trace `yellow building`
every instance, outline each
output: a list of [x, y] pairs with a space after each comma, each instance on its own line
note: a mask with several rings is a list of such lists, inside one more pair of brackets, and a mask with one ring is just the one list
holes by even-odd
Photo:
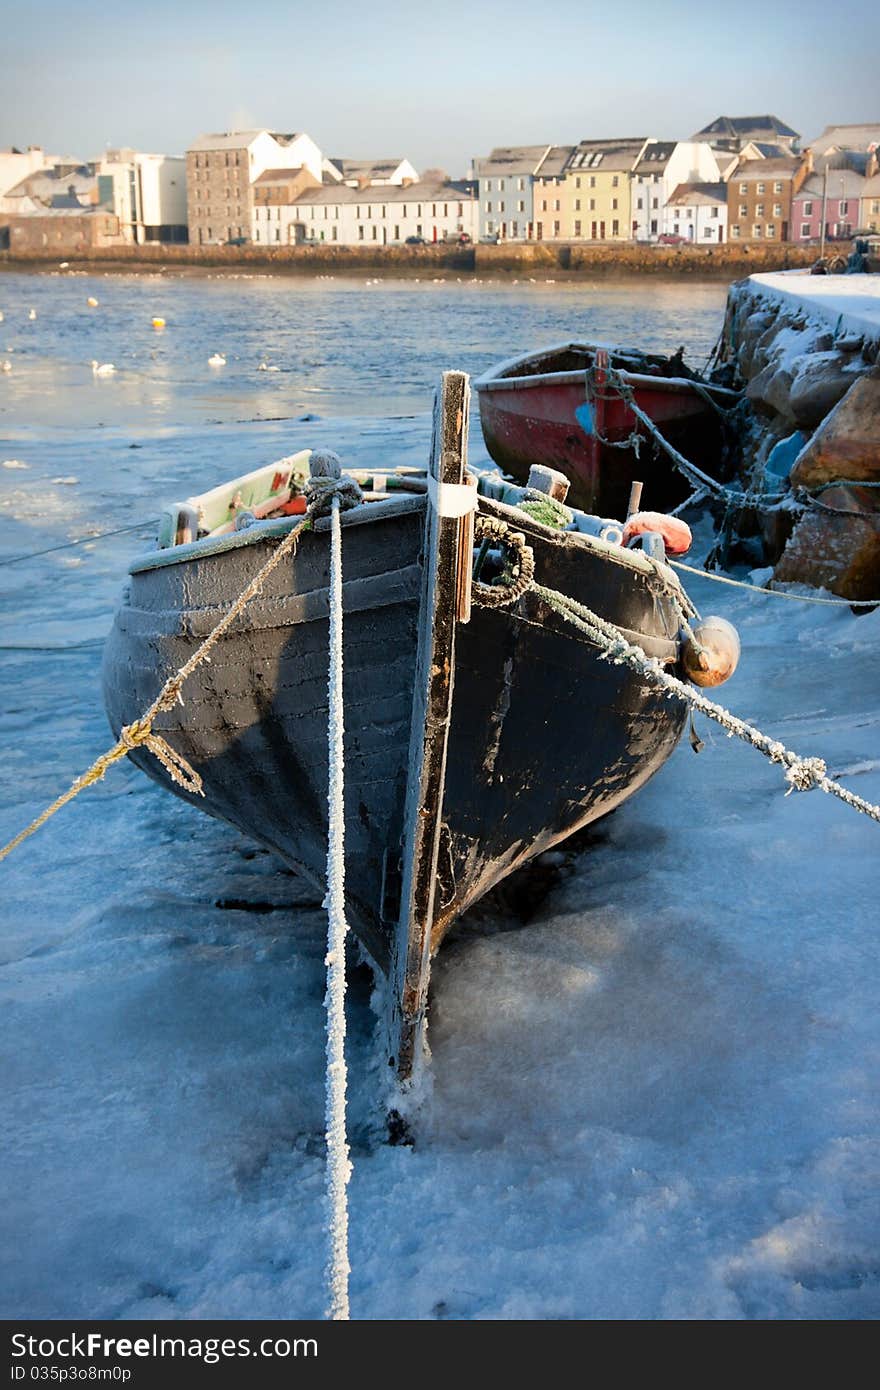
[[573, 150], [572, 146], [557, 146], [549, 149], [533, 179], [533, 235], [536, 240], [553, 240], [568, 239], [570, 235], [563, 210], [563, 202], [566, 197], [565, 171]]
[[648, 142], [647, 138], [583, 141], [574, 150], [566, 166], [560, 203], [565, 238], [576, 240], [609, 241], [624, 241], [632, 239], [632, 172]]

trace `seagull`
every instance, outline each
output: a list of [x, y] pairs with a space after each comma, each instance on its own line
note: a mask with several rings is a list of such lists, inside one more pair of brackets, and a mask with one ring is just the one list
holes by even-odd
[[6, 373], [11, 372], [12, 368], [12, 363], [8, 360], [4, 360], [0, 365], [0, 371]]
[[37, 319], [37, 314], [35, 309], [31, 308], [28, 315], [29, 320], [33, 321]]
[[208, 364], [214, 367], [226, 366], [226, 358], [223, 354], [215, 353], [208, 359]]
[[99, 303], [98, 299], [94, 297], [90, 296], [87, 300], [87, 305], [90, 307], [97, 307]]
[[111, 363], [98, 364], [97, 360], [92, 360], [91, 364], [94, 376], [99, 377], [108, 377], [114, 374], [116, 370], [115, 365]]

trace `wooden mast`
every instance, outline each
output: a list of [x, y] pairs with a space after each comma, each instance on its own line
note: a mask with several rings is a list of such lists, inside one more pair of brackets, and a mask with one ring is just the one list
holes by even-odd
[[430, 944], [445, 781], [447, 747], [454, 678], [454, 651], [460, 568], [472, 560], [461, 552], [460, 535], [469, 531], [470, 516], [445, 515], [443, 488], [465, 483], [470, 389], [466, 373], [446, 372], [435, 402], [424, 549], [424, 567], [402, 846], [401, 910], [393, 941], [389, 978], [389, 1061], [403, 1081], [410, 1076], [420, 1052], [430, 970]]

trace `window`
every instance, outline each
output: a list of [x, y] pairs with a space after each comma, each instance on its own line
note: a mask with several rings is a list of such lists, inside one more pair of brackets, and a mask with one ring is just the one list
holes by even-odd
[[612, 187], [619, 187], [619, 177], [615, 174], [612, 178]]
[[338, 228], [334, 225], [331, 230], [331, 238], [334, 242], [338, 239]]
[[732, 239], [739, 239], [740, 235], [740, 228], [738, 224], [733, 224], [730, 228], [730, 235]]
[[719, 209], [717, 206], [713, 206], [710, 210], [710, 217], [716, 219], [719, 217]]
[[541, 210], [546, 212], [548, 204], [545, 198], [541, 203]]
[[[525, 207], [523, 199], [517, 202], [517, 211], [524, 214]], [[459, 205], [459, 216], [463, 216], [463, 210], [462, 205]]]
[[589, 184], [590, 188], [596, 188], [596, 177], [593, 175], [590, 176]]
[[491, 193], [492, 189], [492, 183], [491, 179], [486, 179], [486, 191]]
[[358, 224], [358, 240], [364, 240], [364, 228], [362, 224]]
[[753, 224], [753, 232], [752, 234], [754, 239], [761, 239], [762, 233], [762, 228], [761, 224]]
[[581, 180], [580, 176], [576, 176], [575, 182], [576, 188], [580, 189], [581, 185]]
[[773, 205], [773, 216], [777, 218], [781, 218], [782, 214], [782, 205], [777, 203]]
[[811, 225], [808, 223], [803, 223], [801, 227], [801, 238], [809, 238], [811, 233]]
[[372, 231], [372, 238], [375, 242], [378, 238], [378, 228], [373, 224]]
[[658, 222], [656, 219], [652, 219], [650, 223], [650, 234], [653, 235], [657, 234], [658, 230]]
[[637, 200], [637, 208], [642, 211], [643, 205], [643, 200], [640, 196]]
[[492, 213], [493, 209], [491, 201], [486, 201], [486, 213]]
[[776, 194], [780, 194], [782, 191], [782, 183], [783, 182], [779, 181], [774, 182], [773, 191]]
[[554, 211], [560, 211], [561, 205], [560, 200], [556, 199], [554, 202]]
[[500, 178], [498, 185], [499, 191], [504, 191], [505, 187], [505, 180]]
[[276, 227], [275, 234], [275, 238], [276, 242], [280, 242], [281, 238], [281, 232], [280, 227]]
[[520, 177], [517, 181], [517, 187], [519, 191], [524, 191], [525, 183], [524, 178]]
[[616, 218], [612, 222], [612, 236], [617, 237], [619, 234], [619, 222]]
[[396, 224], [394, 227], [394, 240], [396, 241], [400, 240], [400, 232], [399, 225]]
[[[435, 202], [432, 206], [432, 216], [435, 217], [437, 216], [437, 206]], [[502, 209], [503, 211], [503, 206]]]
[[803, 205], [803, 216], [811, 216], [813, 212], [813, 205], [812, 201], [805, 201]]
[[766, 237], [771, 239], [775, 237], [775, 225], [772, 223], [768, 223], [766, 229]]
[[574, 203], [574, 207], [575, 211], [581, 211], [581, 199], [576, 199]]
[[515, 240], [518, 236], [518, 224], [515, 220], [511, 225], [511, 237]]
[[560, 235], [560, 225], [561, 225], [559, 221], [553, 221], [553, 236], [557, 239]]
[[746, 204], [739, 204], [738, 215], [742, 218], [747, 216], [748, 209]]
[[574, 236], [578, 238], [581, 237], [581, 221], [577, 220], [574, 223]]
[[844, 216], [848, 214], [848, 200], [843, 200], [839, 202], [839, 215]]
[[756, 217], [763, 218], [764, 216], [764, 204], [760, 203], [755, 206], [755, 213]]
[[659, 205], [656, 197], [652, 198], [652, 202], [651, 204], [652, 210], [657, 210]]
[[611, 206], [613, 211], [618, 209], [618, 199], [613, 197]]
[[498, 211], [503, 214], [505, 210], [505, 205], [504, 201], [501, 201], [498, 207]]
[[596, 211], [596, 199], [592, 198], [589, 201], [589, 211]]

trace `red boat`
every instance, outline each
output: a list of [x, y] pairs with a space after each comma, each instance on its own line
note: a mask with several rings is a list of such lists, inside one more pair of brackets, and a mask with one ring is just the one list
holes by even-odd
[[671, 357], [578, 343], [566, 343], [502, 362], [474, 381], [484, 439], [492, 459], [517, 481], [526, 481], [531, 464], [540, 463], [565, 472], [572, 481], [570, 499], [576, 507], [611, 517], [625, 515], [631, 482], [637, 478], [645, 483], [645, 505], [662, 510], [678, 505], [693, 490], [631, 409], [629, 399], [647, 415], [673, 447], [706, 472], [720, 478], [725, 471], [724, 412], [737, 403], [738, 392], [704, 382], [684, 365], [681, 352]]

